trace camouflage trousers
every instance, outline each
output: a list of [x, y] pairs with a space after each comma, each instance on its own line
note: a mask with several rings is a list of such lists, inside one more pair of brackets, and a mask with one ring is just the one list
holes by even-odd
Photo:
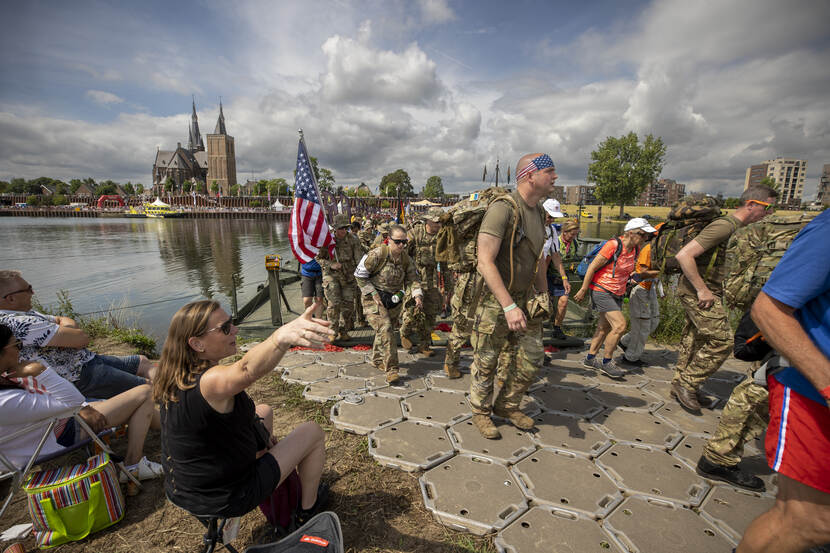
[[[331, 329], [337, 334], [343, 331], [348, 331], [353, 329], [354, 325], [354, 299], [357, 292], [356, 282], [354, 280], [348, 281], [342, 278], [330, 276], [323, 276], [323, 283], [324, 294], [327, 301], [327, 318], [331, 323]], [[343, 319], [343, 326], [341, 329], [341, 314]]]
[[355, 325], [364, 326], [366, 322], [363, 311], [363, 307], [360, 293], [357, 290], [354, 295], [354, 315]]
[[476, 271], [459, 273], [456, 279], [454, 292], [451, 300], [453, 327], [447, 341], [445, 363], [452, 368], [459, 368], [460, 352], [471, 335], [474, 314], [472, 306], [476, 305], [477, 288], [480, 277]]
[[697, 391], [708, 377], [718, 370], [731, 353], [733, 338], [733, 334], [722, 298], [717, 297], [713, 306], [709, 310], [699, 309], [697, 295], [678, 291], [678, 297], [684, 307], [686, 319], [678, 354], [678, 360], [672, 384], [678, 383], [690, 390]]
[[755, 383], [751, 374], [734, 388], [722, 412], [719, 424], [714, 435], [707, 443], [702, 454], [710, 461], [723, 466], [734, 466], [739, 463], [743, 455], [743, 449], [745, 443], [760, 436], [766, 430], [769, 419], [768, 399], [769, 393], [766, 388]]
[[[513, 332], [509, 330], [501, 305], [489, 291], [485, 291], [476, 310], [471, 339], [474, 350], [474, 359], [471, 376], [470, 402], [474, 414], [489, 414], [492, 410], [492, 406], [508, 410], [518, 409], [524, 394], [535, 378], [543, 362], [544, 354], [542, 339], [542, 319], [528, 320], [527, 329], [523, 332]], [[493, 402], [494, 381], [499, 368], [500, 360], [506, 361], [515, 351], [515, 364], [511, 367], [507, 367], [503, 385]], [[519, 305], [526, 303], [520, 298], [514, 298]]]
[[398, 360], [397, 341], [395, 335], [401, 311], [401, 305], [389, 310], [378, 306], [371, 296], [362, 295], [363, 309], [368, 323], [375, 332], [371, 357], [371, 362], [379, 369], [385, 372], [392, 371], [397, 371], [399, 367]]
[[408, 301], [411, 292], [407, 290], [407, 300], [404, 305], [411, 305], [404, 309], [400, 331], [402, 336], [408, 336], [415, 334], [419, 339], [419, 344], [431, 344], [431, 335], [436, 323], [436, 319], [441, 307], [442, 298], [438, 288], [423, 288], [422, 308], [418, 309], [413, 302]]

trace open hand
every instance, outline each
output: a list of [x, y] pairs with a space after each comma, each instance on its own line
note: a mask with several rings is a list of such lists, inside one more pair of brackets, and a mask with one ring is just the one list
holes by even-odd
[[331, 323], [312, 316], [319, 306], [316, 302], [310, 306], [297, 318], [281, 327], [272, 335], [272, 339], [280, 349], [287, 350], [292, 346], [313, 347], [318, 347], [331, 342], [335, 334], [329, 327]]

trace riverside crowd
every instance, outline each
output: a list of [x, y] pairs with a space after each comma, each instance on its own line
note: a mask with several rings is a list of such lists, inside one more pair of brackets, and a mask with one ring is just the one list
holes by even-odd
[[[532, 431], [535, 423], [518, 406], [545, 361], [542, 327], [549, 326], [554, 340], [568, 340], [562, 329], [569, 298], [590, 303], [599, 318], [583, 364], [610, 379], [620, 379], [643, 366], [644, 346], [659, 323], [659, 299], [667, 266], [654, 263], [662, 231], [640, 217], [628, 220], [622, 232], [582, 259], [577, 221], [566, 219], [552, 193], [557, 176], [553, 160], [545, 153], [523, 155], [516, 166], [517, 188], [513, 192], [490, 189], [448, 210], [435, 207], [408, 224], [336, 215], [332, 222], [335, 245], [301, 268], [305, 312], [229, 365], [221, 361], [236, 353], [237, 326], [216, 301], [197, 301], [182, 307], [174, 317], [160, 358], [102, 356], [85, 349], [90, 339], [74, 320], [32, 310], [33, 287], [18, 271], [0, 270], [0, 436], [70, 406], [81, 406], [80, 415], [96, 431], [115, 424], [128, 424], [126, 469], [140, 479], [163, 477], [168, 499], [192, 514], [234, 517], [252, 510], [295, 470], [303, 489], [295, 520], [303, 524], [326, 504], [327, 488], [320, 478], [325, 461], [324, 432], [315, 422], [303, 423], [278, 442], [274, 437], [272, 408], [254, 403], [244, 390], [275, 367], [290, 348], [348, 341], [350, 331], [366, 322], [374, 331], [371, 360], [392, 386], [399, 382], [398, 334], [402, 347], [426, 356], [434, 355], [431, 338], [438, 314], [449, 309], [452, 321], [443, 368], [449, 378], [460, 378], [459, 353], [468, 340], [474, 351], [469, 395], [475, 428], [487, 439], [501, 438], [492, 416], [505, 419], [521, 430]], [[779, 478], [776, 505], [749, 525], [737, 552], [798, 552], [830, 541], [830, 243], [830, 212], [817, 216], [797, 234], [734, 333], [723, 298], [727, 245], [735, 233], [773, 213], [778, 193], [767, 186], [750, 186], [735, 211], [701, 226], [672, 257], [678, 277], [675, 291], [687, 315], [670, 394], [687, 412], [698, 414], [712, 402], [700, 389], [733, 352], [751, 350], [752, 369], [732, 394], [698, 464], [699, 474], [752, 490], [763, 489], [763, 481], [739, 468], [744, 443], [766, 431], [766, 456]], [[40, 437], [32, 432], [0, 446], [0, 451], [20, 467], [26, 464]], [[42, 453], [55, 453], [84, 437], [71, 419], [48, 435]], [[150, 428], [161, 429], [161, 464], [149, 460], [142, 450]], [[582, 282], [572, 291], [569, 268], [583, 261]], [[629, 326], [622, 307], [629, 296]]]

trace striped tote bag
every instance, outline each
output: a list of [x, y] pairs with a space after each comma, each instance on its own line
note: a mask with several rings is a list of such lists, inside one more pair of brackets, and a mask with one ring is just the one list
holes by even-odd
[[125, 501], [119, 483], [115, 467], [106, 451], [89, 458], [85, 463], [69, 467], [63, 467], [31, 473], [23, 487], [28, 499], [28, 509], [32, 519], [37, 546], [47, 548], [82, 539], [90, 534], [110, 526], [121, 520], [125, 512]]

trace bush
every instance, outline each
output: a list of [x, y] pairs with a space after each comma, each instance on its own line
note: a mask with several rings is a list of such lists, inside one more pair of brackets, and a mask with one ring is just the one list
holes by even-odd
[[39, 195], [31, 195], [27, 197], [26, 203], [31, 206], [40, 206], [41, 204], [41, 196]]
[[262, 204], [260, 200], [252, 200], [249, 204], [250, 207], [261, 207]]
[[65, 195], [60, 194], [56, 194], [52, 199], [52, 204], [57, 206], [62, 205], [68, 205], [68, 200]]

